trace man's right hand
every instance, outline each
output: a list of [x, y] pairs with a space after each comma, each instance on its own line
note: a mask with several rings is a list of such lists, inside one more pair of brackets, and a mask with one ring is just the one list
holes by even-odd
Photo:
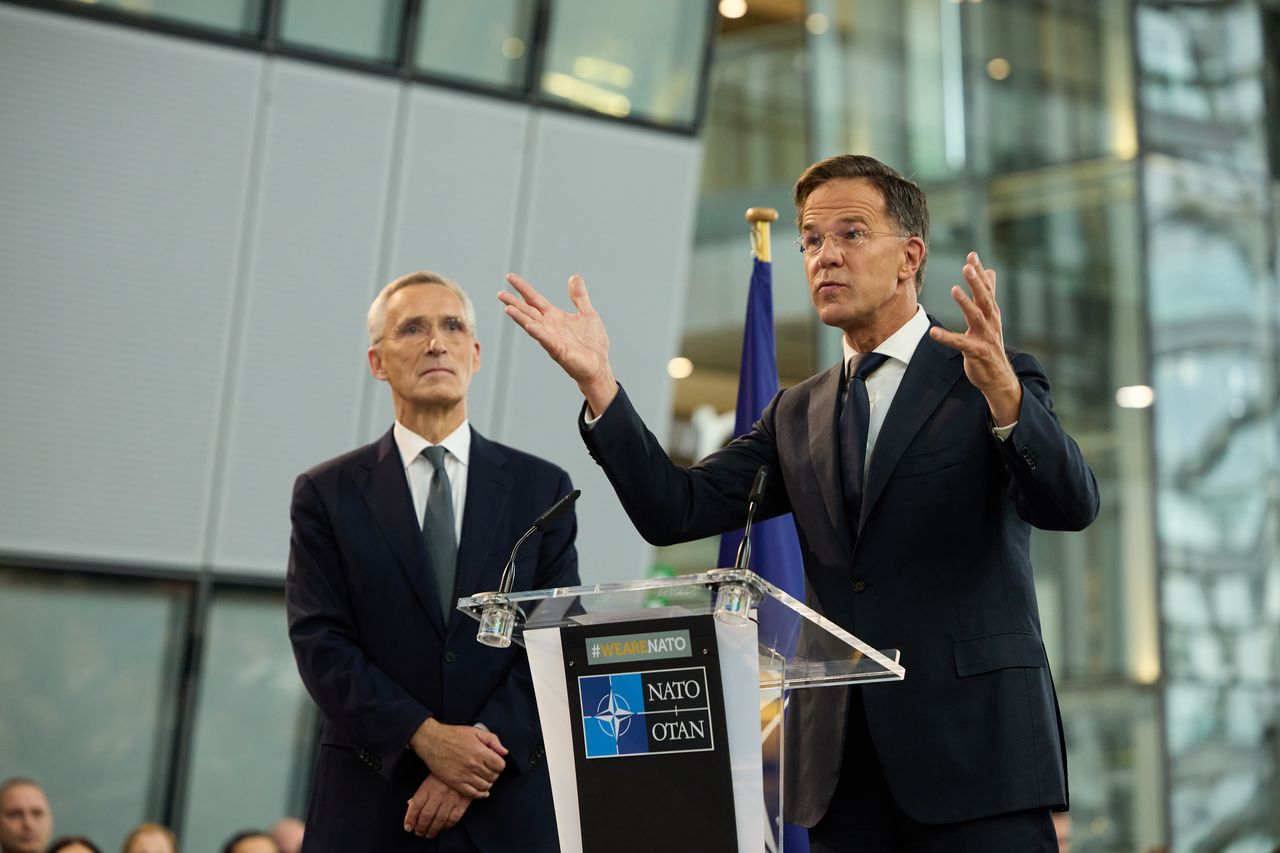
[[521, 298], [505, 291], [498, 294], [505, 307], [505, 313], [538, 342], [578, 385], [584, 395], [593, 416], [600, 416], [618, 393], [618, 387], [608, 359], [609, 340], [603, 321], [592, 307], [584, 281], [580, 275], [571, 276], [568, 283], [568, 294], [578, 312], [569, 313], [556, 307], [524, 279], [513, 273], [505, 277]]
[[431, 772], [450, 787], [470, 798], [486, 797], [494, 782], [505, 767], [505, 756], [508, 751], [497, 736], [491, 732], [471, 726], [442, 724], [433, 718], [427, 718], [410, 739], [410, 747], [427, 765]]

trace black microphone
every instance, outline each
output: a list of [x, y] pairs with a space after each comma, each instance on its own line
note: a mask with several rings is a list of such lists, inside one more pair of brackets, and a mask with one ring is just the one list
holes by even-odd
[[744, 533], [737, 552], [735, 563], [735, 569], [746, 570], [750, 555], [750, 535], [754, 515], [763, 496], [767, 479], [767, 466], [760, 466], [756, 474], [750, 494], [747, 517]]
[[544, 531], [553, 526], [568, 510], [580, 496], [581, 490], [575, 489], [560, 499], [540, 516], [533, 524], [519, 539], [513, 548], [500, 580], [498, 592], [504, 595], [510, 593], [515, 577], [514, 566], [518, 550], [526, 539], [535, 532]]

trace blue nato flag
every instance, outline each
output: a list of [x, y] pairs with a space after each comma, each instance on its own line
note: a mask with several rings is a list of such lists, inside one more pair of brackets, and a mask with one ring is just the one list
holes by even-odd
[[[779, 389], [773, 316], [771, 262], [754, 257], [747, 305], [737, 401], [734, 436], [748, 433]], [[803, 562], [792, 516], [787, 514], [753, 525], [749, 568], [768, 581], [799, 600], [805, 600]], [[787, 823], [784, 827], [783, 849], [790, 853], [809, 853], [807, 829]], [[738, 530], [722, 535], [718, 566], [733, 566], [743, 531]], [[768, 632], [768, 626], [761, 625], [762, 632]]]

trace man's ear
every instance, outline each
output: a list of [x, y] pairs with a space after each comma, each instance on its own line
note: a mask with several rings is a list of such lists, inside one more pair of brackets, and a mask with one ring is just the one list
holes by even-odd
[[480, 344], [478, 341], [474, 341], [473, 359], [472, 372], [474, 373], [479, 371], [481, 365], [480, 354]]
[[898, 275], [900, 281], [914, 280], [917, 272], [924, 259], [926, 250], [924, 241], [918, 236], [912, 235], [903, 241], [903, 258]]
[[383, 381], [387, 381], [387, 375], [378, 346], [370, 346], [367, 352], [369, 366], [371, 374], [374, 378]]

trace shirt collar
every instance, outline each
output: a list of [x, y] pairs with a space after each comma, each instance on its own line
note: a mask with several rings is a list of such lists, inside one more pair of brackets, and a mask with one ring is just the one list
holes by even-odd
[[[930, 321], [922, 306], [918, 304], [916, 313], [894, 333], [875, 348], [874, 352], [881, 353], [908, 365], [920, 342], [929, 329]], [[845, 368], [845, 377], [849, 376], [849, 362], [852, 357], [859, 354], [849, 343], [847, 337], [842, 336], [842, 344]]]
[[[428, 440], [404, 426], [397, 419], [393, 428], [393, 435], [404, 466], [406, 470], [421, 454], [424, 449], [432, 445]], [[461, 425], [439, 443], [464, 466], [468, 466], [471, 441], [471, 433], [468, 420], [464, 419]]]

